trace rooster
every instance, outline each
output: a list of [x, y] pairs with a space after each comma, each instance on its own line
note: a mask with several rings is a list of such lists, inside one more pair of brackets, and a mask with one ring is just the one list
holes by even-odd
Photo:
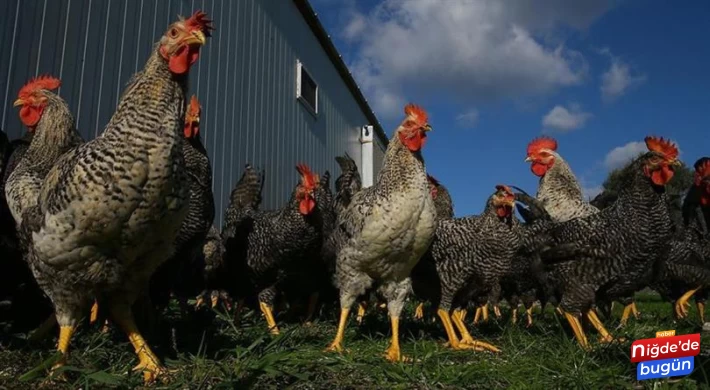
[[52, 300], [60, 330], [58, 348], [62, 357], [54, 367], [65, 365], [71, 337], [93, 298], [107, 308], [113, 321], [121, 327], [134, 347], [140, 363], [135, 369], [143, 371], [146, 383], [154, 380], [166, 370], [147, 344], [136, 326], [131, 306], [140, 292], [145, 289], [153, 272], [172, 255], [178, 231], [188, 211], [189, 189], [183, 154], [183, 130], [189, 69], [199, 56], [201, 46], [205, 44], [213, 25], [203, 12], [199, 11], [186, 20], [181, 18], [170, 25], [153, 50], [143, 70], [134, 76], [122, 95], [116, 111], [100, 136], [66, 153], [49, 172], [42, 185], [37, 205], [23, 213], [20, 237], [30, 249], [27, 259], [39, 285]]
[[[560, 309], [570, 324], [580, 345], [586, 349], [588, 343], [579, 319], [579, 314], [584, 314], [600, 334], [602, 342], [611, 342], [613, 338], [605, 328], [592, 308], [597, 298], [612, 300], [648, 284], [647, 276], [668, 251], [668, 244], [673, 234], [673, 226], [666, 201], [665, 186], [674, 174], [674, 167], [679, 166], [677, 146], [662, 138], [646, 137], [645, 141], [649, 151], [634, 161], [632, 167], [634, 174], [613, 205], [597, 213], [565, 222], [551, 224], [536, 237], [540, 258], [555, 287], [561, 294]], [[624, 290], [615, 289], [616, 284], [629, 279], [629, 275], [644, 276], [626, 285]]]
[[[299, 163], [297, 170], [300, 175], [300, 182], [295, 187], [287, 204], [279, 210], [263, 211], [253, 209], [254, 199], [261, 194], [255, 191], [244, 191], [245, 195], [250, 194], [238, 203], [231, 203], [226, 213], [223, 240], [226, 249], [225, 258], [236, 288], [232, 295], [240, 301], [256, 295], [260, 309], [264, 315], [271, 334], [279, 334], [279, 329], [274, 318], [273, 309], [276, 298], [283, 292], [284, 284], [293, 270], [300, 267], [308, 269], [308, 263], [303, 260], [320, 250], [324, 217], [324, 205], [319, 202], [315, 194], [320, 184], [318, 175], [312, 172], [308, 166]], [[248, 209], [238, 210], [242, 205], [246, 205]], [[235, 189], [235, 193], [239, 194], [241, 190]]]
[[[479, 297], [496, 305], [500, 296], [501, 289], [500, 282], [510, 269], [512, 259], [518, 248], [518, 234], [515, 229], [517, 224], [513, 211], [515, 200], [514, 195], [508, 186], [498, 185], [495, 192], [488, 199], [483, 214], [477, 216], [439, 220], [435, 237], [430, 249], [413, 271], [412, 276], [415, 295], [433, 302], [438, 308], [437, 313], [446, 331], [450, 347], [454, 349], [469, 349], [499, 352], [498, 348], [490, 344], [473, 339], [464, 325], [464, 315], [463, 309], [470, 299]], [[460, 341], [455, 332], [454, 324], [461, 335]], [[452, 308], [455, 308], [453, 315], [449, 314]]]
[[376, 184], [356, 193], [347, 209], [338, 216], [336, 227], [332, 236], [335, 259], [335, 285], [339, 290], [341, 311], [338, 329], [334, 341], [328, 346], [327, 351], [342, 351], [344, 333], [350, 310], [354, 302], [371, 287], [377, 286], [379, 293], [387, 300], [392, 329], [392, 340], [385, 357], [392, 362], [402, 360], [399, 341], [399, 318], [407, 296], [411, 288], [410, 273], [430, 245], [436, 228], [436, 210], [431, 196], [421, 151], [430, 127], [426, 112], [418, 106], [410, 104], [404, 110], [406, 117], [395, 132], [386, 150], [382, 169], [379, 173]]

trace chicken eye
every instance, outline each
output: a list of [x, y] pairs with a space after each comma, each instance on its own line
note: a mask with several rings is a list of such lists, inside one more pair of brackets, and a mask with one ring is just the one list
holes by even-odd
[[179, 32], [177, 28], [174, 27], [170, 29], [169, 34], [170, 38], [177, 38], [179, 34]]

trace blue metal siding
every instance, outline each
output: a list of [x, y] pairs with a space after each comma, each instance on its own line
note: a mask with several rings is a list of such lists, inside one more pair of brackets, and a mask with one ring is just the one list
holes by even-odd
[[[295, 163], [304, 161], [319, 173], [330, 170], [333, 180], [339, 171], [333, 157], [347, 151], [356, 161], [360, 161], [359, 131], [367, 119], [310, 28], [292, 1], [276, 0], [5, 0], [0, 2], [0, 52], [5, 53], [0, 65], [0, 125], [11, 138], [19, 137], [24, 130], [12, 105], [18, 90], [28, 79], [40, 74], [50, 74], [61, 78], [63, 83], [59, 92], [75, 113], [77, 126], [87, 140], [100, 134], [113, 113], [123, 89], [133, 73], [140, 71], [154, 44], [178, 14], [188, 16], [195, 10], [202, 9], [213, 19], [217, 28], [191, 72], [190, 86], [204, 107], [201, 128], [203, 141], [210, 154], [214, 172], [213, 186], [218, 210], [217, 223], [221, 224], [223, 210], [227, 207], [229, 194], [247, 162], [266, 169], [264, 207], [277, 208], [286, 200], [297, 181]], [[315, 118], [296, 98], [296, 59], [301, 61], [318, 85], [318, 114]], [[380, 169], [383, 152], [382, 145], [377, 141], [375, 148], [375, 170]]]

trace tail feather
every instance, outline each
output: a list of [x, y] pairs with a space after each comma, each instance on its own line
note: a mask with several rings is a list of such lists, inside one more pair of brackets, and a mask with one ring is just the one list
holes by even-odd
[[[515, 198], [518, 203], [516, 203], [516, 209], [527, 223], [539, 220], [550, 220], [550, 217], [542, 203], [535, 198], [531, 196], [526, 192], [518, 187], [514, 186], [509, 186], [517, 191], [515, 194]], [[521, 203], [527, 207], [522, 207], [520, 203]]]
[[336, 209], [338, 213], [348, 207], [352, 198], [361, 188], [361, 178], [355, 161], [345, 152], [344, 156], [338, 156], [335, 158], [341, 169], [341, 174], [336, 180], [335, 184], [336, 192]]
[[230, 195], [231, 204], [240, 209], [250, 209], [255, 210], [259, 208], [262, 200], [262, 193], [264, 182], [264, 170], [260, 172], [249, 164], [246, 164], [244, 172]]

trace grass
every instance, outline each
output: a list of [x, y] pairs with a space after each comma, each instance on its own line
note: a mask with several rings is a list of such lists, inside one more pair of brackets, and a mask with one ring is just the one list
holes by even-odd
[[[656, 331], [674, 329], [680, 334], [700, 332], [694, 310], [688, 320], [674, 322], [669, 304], [661, 301], [657, 295], [643, 293], [636, 298], [643, 318], [639, 321], [631, 320], [625, 329], [615, 331], [621, 308], [615, 306], [615, 318], [607, 324], [612, 333], [630, 340], [622, 344], [602, 345], [595, 343], [593, 351], [585, 353], [575, 343], [568, 328], [549, 309], [544, 318], [537, 314], [534, 326], [527, 330], [522, 324], [509, 324], [509, 311], [504, 310], [504, 318], [478, 327], [470, 326], [473, 336], [494, 343], [504, 351], [500, 354], [448, 350], [444, 344], [444, 331], [438, 322], [408, 320], [413, 310], [409, 307], [402, 325], [402, 350], [415, 362], [392, 364], [382, 359], [389, 340], [389, 325], [384, 311], [373, 309], [359, 328], [351, 318], [344, 345], [349, 351], [343, 354], [322, 353], [335, 333], [335, 313], [325, 314], [310, 327], [297, 323], [283, 324], [281, 336], [270, 336], [261, 317], [255, 312], [246, 313], [239, 327], [233, 325], [226, 313], [216, 313], [188, 322], [173, 321], [178, 353], [170, 353], [170, 342], [150, 342], [168, 346], [156, 350], [172, 373], [169, 382], [151, 387], [171, 389], [379, 389], [474, 389], [478, 388], [601, 389], [639, 388], [656, 389], [686, 389], [709, 388], [710, 364], [709, 335], [701, 340], [701, 355], [697, 357], [693, 374], [677, 381], [659, 380], [635, 382], [635, 366], [630, 363], [629, 347], [631, 340], [654, 337]], [[73, 340], [66, 381], [50, 383], [48, 387], [74, 389], [125, 389], [142, 387], [142, 376], [130, 371], [137, 361], [125, 337], [114, 330], [104, 335], [93, 327], [82, 327]], [[39, 374], [25, 382], [16, 379], [54, 355], [55, 334], [39, 344], [30, 346], [18, 338], [5, 343], [0, 349], [0, 389], [34, 389], [47, 383], [40, 367]], [[596, 340], [596, 333], [588, 331], [589, 340]]]

